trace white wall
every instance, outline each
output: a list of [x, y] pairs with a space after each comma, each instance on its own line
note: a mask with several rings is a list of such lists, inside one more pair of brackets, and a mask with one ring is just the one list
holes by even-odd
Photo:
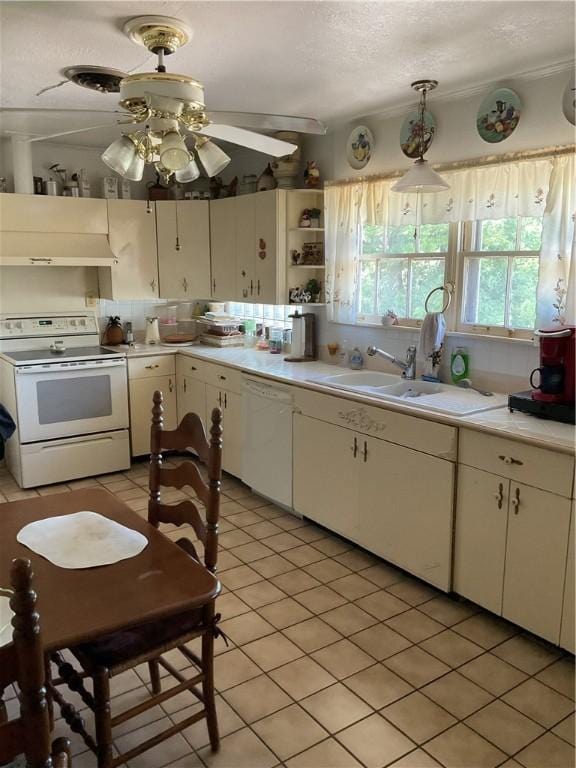
[[[437, 135], [426, 158], [432, 163], [449, 162], [500, 153], [571, 143], [576, 139], [574, 128], [562, 114], [562, 95], [571, 73], [566, 70], [537, 79], [529, 77], [505, 79], [474, 94], [448, 99], [442, 97], [441, 87], [430, 96], [429, 107], [437, 120]], [[337, 127], [325, 137], [306, 137], [302, 155], [306, 160], [316, 159], [324, 179], [350, 178], [407, 169], [412, 161], [404, 156], [399, 145], [400, 128], [404, 117], [411, 107], [389, 113], [362, 117]], [[529, 372], [538, 365], [538, 350], [534, 345], [516, 341], [490, 339], [461, 335], [449, 335], [446, 340], [443, 363], [444, 377], [448, 381], [450, 353], [455, 346], [466, 346], [470, 353], [471, 373], [478, 384], [507, 391], [527, 389]], [[327, 322], [324, 309], [317, 309], [321, 356], [326, 357], [325, 343], [339, 343], [343, 347], [357, 346], [363, 351], [373, 343], [403, 358], [409, 344], [417, 343], [418, 333], [405, 330], [348, 326]], [[518, 128], [511, 137], [501, 144], [493, 145], [484, 142], [477, 133], [475, 121], [478, 108], [485, 95], [498, 86], [512, 87], [523, 101], [523, 110]], [[357, 124], [365, 124], [373, 133], [375, 146], [373, 157], [364, 169], [356, 171], [349, 166], [346, 157], [346, 144], [349, 133]], [[387, 366], [382, 359], [366, 359], [368, 367], [383, 369]]]

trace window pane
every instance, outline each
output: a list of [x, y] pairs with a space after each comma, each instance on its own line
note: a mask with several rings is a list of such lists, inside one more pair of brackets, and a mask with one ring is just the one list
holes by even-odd
[[523, 217], [521, 220], [520, 245], [521, 250], [528, 250], [539, 251], [541, 246], [542, 226], [542, 218], [532, 217]]
[[536, 295], [538, 276], [538, 258], [520, 257], [513, 260], [510, 291], [509, 326], [513, 328], [524, 328], [533, 329], [535, 324], [536, 310]]
[[385, 227], [381, 226], [365, 225], [362, 230], [363, 239], [362, 242], [362, 252], [367, 255], [383, 253], [385, 249]]
[[392, 226], [388, 228], [388, 239], [386, 251], [389, 253], [412, 253], [416, 252], [415, 226], [408, 225], [400, 227]]
[[391, 259], [384, 259], [379, 262], [379, 277], [378, 290], [377, 313], [382, 316], [389, 309], [393, 310], [399, 317], [407, 317], [407, 295], [408, 259], [389, 258]]
[[449, 224], [433, 224], [421, 225], [419, 228], [419, 253], [425, 253], [448, 252], [449, 228]]
[[[430, 290], [444, 284], [444, 258], [436, 259], [416, 259], [412, 261], [411, 310], [411, 317], [419, 319], [423, 318], [425, 314], [424, 304]], [[429, 311], [440, 311], [443, 305], [444, 295], [442, 291], [438, 291], [430, 298]]]
[[474, 324], [504, 326], [508, 258], [468, 258], [467, 262], [466, 279], [466, 292], [464, 308], [464, 322]]
[[360, 261], [359, 310], [360, 314], [370, 314], [372, 315], [376, 313], [375, 301], [376, 295], [376, 277], [377, 261]]
[[479, 229], [479, 242], [477, 246], [477, 250], [486, 251], [505, 251], [516, 250], [517, 218], [507, 218], [505, 219], [489, 220], [481, 221]]

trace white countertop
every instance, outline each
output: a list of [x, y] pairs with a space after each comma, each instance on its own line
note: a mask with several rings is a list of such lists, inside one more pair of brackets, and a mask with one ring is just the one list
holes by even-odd
[[310, 381], [318, 377], [335, 374], [346, 369], [320, 362], [290, 363], [284, 361], [284, 355], [273, 355], [268, 352], [245, 348], [220, 349], [199, 345], [173, 348], [169, 346], [139, 344], [131, 348], [122, 345], [113, 349], [126, 352], [128, 358], [152, 355], [177, 354], [195, 357], [275, 380], [312, 389], [343, 398], [455, 426], [469, 428], [569, 453], [575, 451], [576, 431], [575, 426], [546, 420], [520, 413], [512, 413], [505, 407], [461, 417], [450, 416], [402, 403], [384, 402], [378, 398], [356, 393], [332, 389]]

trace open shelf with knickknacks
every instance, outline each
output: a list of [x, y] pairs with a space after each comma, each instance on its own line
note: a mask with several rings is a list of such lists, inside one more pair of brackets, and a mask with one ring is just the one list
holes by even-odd
[[288, 304], [323, 304], [325, 300], [324, 285], [325, 273], [324, 226], [324, 190], [312, 189], [291, 190], [288, 196], [286, 216], [287, 299]]

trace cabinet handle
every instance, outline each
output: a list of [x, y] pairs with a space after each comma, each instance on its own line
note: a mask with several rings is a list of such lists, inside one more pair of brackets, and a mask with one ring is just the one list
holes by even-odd
[[367, 441], [364, 441], [363, 455], [363, 459], [365, 463], [367, 462], [368, 454], [368, 450]]
[[242, 270], [241, 272], [241, 276], [244, 277], [246, 277], [246, 273], [245, 270]]
[[523, 462], [522, 461], [509, 456], [501, 455], [497, 457], [506, 464], [509, 465], [515, 465], [522, 466]]
[[353, 452], [353, 457], [356, 458], [357, 457], [358, 447], [358, 442], [356, 437], [354, 437], [354, 442], [352, 447], [351, 448], [352, 454]]
[[51, 264], [52, 262], [52, 258], [46, 257], [30, 257], [29, 259], [30, 263], [34, 264], [37, 263], [42, 263]]
[[190, 370], [195, 371], [197, 370], [197, 367], [192, 365], [191, 367], [190, 365]]
[[253, 280], [251, 280], [250, 283], [250, 295], [253, 295], [254, 286], [253, 284]]
[[182, 283], [182, 285], [184, 292], [187, 292], [188, 286], [187, 280], [184, 276]]
[[260, 281], [258, 278], [257, 285], [257, 294], [260, 295], [261, 287]]
[[222, 406], [222, 395], [219, 391], [218, 400], [220, 407]]
[[514, 514], [518, 516], [520, 504], [520, 490], [517, 486], [514, 493], [514, 497], [511, 499], [511, 503], [514, 509]]
[[149, 369], [151, 370], [156, 369], [160, 367], [159, 364], [148, 364], [150, 365], [145, 365], [145, 369]]
[[499, 483], [498, 487], [498, 491], [495, 495], [498, 505], [498, 509], [502, 509], [503, 499], [503, 483]]
[[156, 283], [155, 279], [152, 279], [150, 282], [150, 286], [153, 292], [156, 288]]
[[222, 381], [226, 381], [227, 377], [223, 375], [218, 375], [218, 379]]
[[224, 393], [224, 407], [227, 408], [227, 395], [228, 394]]
[[248, 296], [248, 292], [247, 288], [244, 288], [242, 292], [244, 298], [247, 298]]
[[173, 392], [173, 383], [171, 378], [169, 378], [169, 392]]
[[176, 251], [180, 251], [181, 250], [181, 246], [180, 241], [178, 236], [177, 235], [175, 245], [175, 249]]
[[183, 391], [186, 392], [187, 390], [187, 383], [185, 378], [184, 377], [183, 386]]

